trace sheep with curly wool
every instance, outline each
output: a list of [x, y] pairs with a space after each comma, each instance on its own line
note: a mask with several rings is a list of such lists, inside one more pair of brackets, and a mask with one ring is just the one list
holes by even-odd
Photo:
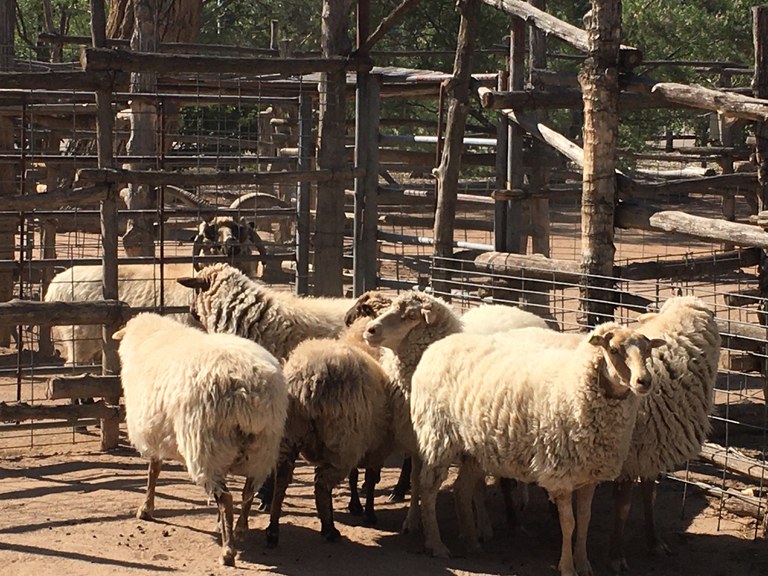
[[320, 298], [300, 297], [288, 292], [282, 292], [249, 278], [239, 270], [227, 264], [220, 263], [206, 267], [195, 276], [177, 279], [181, 285], [195, 290], [190, 310], [208, 332], [230, 333], [252, 340], [260, 344], [279, 359], [287, 359], [291, 351], [302, 341], [313, 338], [333, 338], [338, 336], [345, 327], [344, 318], [352, 300], [344, 298]]
[[286, 489], [291, 480], [297, 457], [301, 453], [307, 461], [315, 466], [315, 499], [317, 512], [321, 522], [321, 536], [332, 542], [341, 536], [333, 520], [332, 490], [359, 464], [366, 467], [366, 520], [372, 524], [376, 521], [373, 505], [373, 492], [386, 456], [391, 449], [389, 406], [390, 388], [389, 379], [379, 364], [367, 351], [357, 332], [344, 334], [340, 339], [307, 339], [294, 349], [284, 366], [290, 401], [285, 435], [281, 447], [267, 536], [269, 545], [277, 545], [279, 536], [279, 521]]
[[164, 458], [184, 462], [191, 479], [217, 502], [222, 538], [222, 564], [234, 566], [233, 503], [225, 482], [227, 473], [241, 474], [263, 481], [275, 467], [288, 409], [288, 395], [282, 371], [277, 359], [256, 343], [232, 335], [208, 334], [157, 314], [143, 313], [133, 318], [112, 336], [120, 342], [118, 351], [122, 364], [121, 377], [124, 394], [128, 435], [131, 442], [143, 456], [150, 459], [146, 497], [136, 514], [139, 519], [151, 519], [154, 512], [155, 486]]
[[628, 568], [623, 550], [624, 528], [630, 508], [632, 487], [638, 478], [641, 484], [645, 515], [645, 533], [651, 550], [666, 552], [670, 551], [658, 536], [654, 518], [656, 480], [660, 473], [668, 472], [697, 456], [710, 429], [709, 415], [713, 408], [713, 392], [717, 375], [720, 350], [720, 335], [714, 315], [702, 300], [693, 296], [669, 298], [658, 312], [642, 315], [637, 330], [649, 337], [662, 339], [666, 344], [653, 350], [653, 361], [650, 368], [654, 383], [654, 393], [650, 394], [641, 405], [627, 457], [616, 480], [614, 495], [614, 528], [611, 540], [611, 565], [616, 572]]
[[[455, 334], [428, 347], [412, 376], [411, 405], [412, 426], [417, 437], [422, 470], [418, 476], [427, 549], [437, 556], [449, 555], [440, 538], [435, 507], [437, 492], [452, 463], [459, 463], [459, 475], [454, 486], [460, 522], [470, 549], [479, 548], [471, 506], [478, 483], [488, 474], [538, 483], [558, 506], [562, 535], [562, 549], [559, 567], [563, 576], [592, 573], [585, 549], [592, 497], [596, 483], [616, 477], [627, 454], [641, 397], [650, 393], [652, 381], [647, 363], [652, 349], [665, 343], [611, 322], [596, 327], [576, 348], [541, 345], [535, 337], [541, 328], [527, 328], [493, 335]], [[574, 556], [572, 540], [574, 525], [572, 496], [575, 491], [578, 528]]]

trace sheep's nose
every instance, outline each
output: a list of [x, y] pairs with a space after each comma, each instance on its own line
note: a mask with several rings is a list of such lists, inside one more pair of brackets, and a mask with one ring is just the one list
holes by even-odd
[[368, 327], [366, 331], [369, 334], [375, 334], [376, 332], [376, 328], [374, 327]]

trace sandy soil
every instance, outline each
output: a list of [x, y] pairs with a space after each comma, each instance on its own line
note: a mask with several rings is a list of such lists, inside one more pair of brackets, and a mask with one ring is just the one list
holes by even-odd
[[[500, 495], [492, 485], [487, 497], [496, 533], [481, 557], [463, 557], [450, 491], [441, 493], [439, 514], [445, 542], [457, 555], [449, 560], [434, 559], [423, 554], [420, 535], [402, 535], [398, 532], [405, 514], [405, 504], [387, 502], [386, 495], [396, 480], [397, 468], [385, 468], [379, 498], [379, 525], [368, 528], [345, 511], [348, 492], [342, 487], [336, 491], [337, 524], [344, 538], [338, 543], [326, 543], [320, 536], [312, 496], [312, 468], [301, 464], [288, 494], [279, 548], [267, 549], [263, 530], [268, 518], [260, 512], [252, 513], [250, 534], [240, 543], [236, 569], [218, 566], [219, 545], [215, 527], [215, 514], [199, 488], [189, 482], [181, 465], [167, 464], [160, 478], [155, 522], [138, 521], [134, 516], [145, 486], [145, 462], [127, 447], [111, 454], [72, 451], [35, 456], [8, 456], [0, 461], [0, 494], [4, 512], [0, 520], [0, 573], [14, 576], [144, 574], [278, 574], [288, 576], [344, 574], [383, 575], [460, 575], [505, 574], [524, 576], [556, 574], [560, 538], [558, 523], [541, 491], [533, 488], [526, 516], [526, 534], [513, 531], [505, 523]], [[659, 524], [675, 555], [661, 558], [651, 556], [643, 543], [639, 505], [633, 511], [627, 539], [627, 555], [633, 574], [674, 575], [756, 575], [768, 573], [768, 550], [765, 540], [755, 539], [754, 521], [725, 514], [718, 521], [717, 504], [692, 491], [684, 500], [682, 484], [668, 480], [661, 483], [658, 500]], [[608, 574], [607, 551], [610, 521], [610, 486], [601, 486], [596, 495], [590, 541], [591, 560], [596, 574]], [[230, 488], [239, 490], [242, 482], [234, 478]]]

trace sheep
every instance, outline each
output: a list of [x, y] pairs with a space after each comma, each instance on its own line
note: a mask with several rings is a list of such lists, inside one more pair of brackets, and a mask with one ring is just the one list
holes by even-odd
[[253, 281], [240, 271], [227, 264], [219, 263], [204, 268], [193, 277], [184, 277], [177, 280], [182, 286], [195, 289], [190, 310], [208, 332], [219, 332], [235, 334], [258, 342], [279, 359], [286, 359], [292, 350], [305, 339], [337, 337], [344, 328], [344, 318], [351, 300], [344, 298], [309, 298], [275, 290], [266, 285]]
[[[177, 280], [180, 285], [195, 290], [190, 308], [193, 315], [208, 332], [230, 333], [252, 340], [260, 344], [280, 360], [286, 360], [293, 349], [302, 341], [313, 338], [336, 338], [344, 328], [344, 318], [351, 300], [343, 298], [312, 298], [300, 297], [290, 293], [277, 291], [264, 284], [252, 280], [239, 270], [227, 264], [219, 263], [204, 268], [193, 277], [184, 277]], [[243, 489], [243, 517], [247, 520], [256, 487], [249, 477]], [[267, 482], [260, 492], [261, 508], [265, 510], [269, 508], [271, 482]]]
[[288, 409], [288, 393], [279, 361], [257, 344], [232, 335], [208, 334], [169, 318], [152, 313], [142, 313], [132, 319], [112, 336], [120, 342], [118, 351], [122, 366], [121, 377], [124, 394], [128, 435], [131, 442], [142, 455], [150, 459], [146, 496], [136, 515], [140, 519], [153, 519], [155, 486], [164, 459], [183, 461], [192, 480], [217, 502], [222, 538], [222, 563], [233, 567], [235, 560], [232, 499], [225, 482], [226, 474], [231, 472], [263, 480], [274, 469]]
[[[240, 256], [251, 255], [255, 248], [262, 257], [267, 254], [266, 246], [259, 236], [255, 229], [242, 218], [237, 222], [229, 216], [219, 216], [199, 224], [197, 234], [193, 240], [193, 252], [194, 256], [209, 255], [225, 255], [233, 260]], [[259, 277], [259, 265], [265, 262], [250, 260], [237, 264], [249, 277]], [[204, 266], [199, 262], [195, 262], [195, 269], [199, 270]]]
[[[411, 423], [409, 407], [412, 375], [422, 355], [429, 345], [447, 336], [462, 331], [462, 326], [458, 315], [446, 302], [425, 293], [410, 292], [399, 295], [382, 314], [368, 324], [363, 338], [369, 345], [382, 347], [381, 361], [383, 368], [395, 385], [392, 403], [394, 445], [410, 456], [416, 453], [418, 448]], [[408, 514], [403, 526], [404, 531], [414, 531], [419, 524], [418, 491], [412, 490]], [[412, 486], [414, 477], [412, 470], [411, 475]]]
[[[135, 308], [155, 308], [161, 305], [160, 294], [162, 288], [163, 293], [162, 305], [169, 307], [189, 307], [192, 297], [190, 291], [179, 285], [175, 279], [192, 274], [192, 266], [188, 264], [165, 264], [162, 268], [164, 282], [160, 283], [161, 267], [157, 264], [141, 264], [137, 265], [122, 265], [118, 267], [118, 299]], [[102, 278], [103, 272], [101, 265], [76, 265], [55, 275], [45, 293], [44, 301], [83, 302], [103, 300]], [[51, 328], [52, 337], [58, 348], [66, 366], [82, 365], [101, 361], [101, 325], [77, 325], [72, 326], [55, 326]], [[201, 224], [198, 236], [195, 240], [195, 255], [219, 253], [230, 256], [250, 252], [252, 240], [248, 240], [250, 227], [246, 225], [243, 230], [229, 218], [218, 218], [211, 222]], [[189, 314], [185, 313], [174, 316], [178, 319], [190, 324], [195, 324]], [[233, 236], [243, 239], [240, 243], [232, 241]]]
[[[537, 482], [557, 505], [562, 533], [562, 551], [559, 566], [562, 576], [592, 573], [585, 549], [591, 501], [597, 482], [615, 479], [627, 454], [641, 398], [651, 392], [652, 377], [646, 364], [653, 348], [664, 344], [664, 340], [650, 339], [639, 332], [612, 322], [597, 326], [576, 348], [541, 345], [535, 337], [540, 328], [528, 328], [492, 335], [456, 334], [432, 345], [423, 356], [412, 377], [411, 400], [412, 425], [418, 442], [420, 467], [418, 491], [421, 495], [426, 549], [436, 556], [449, 556], [440, 538], [435, 509], [436, 494], [452, 462], [459, 462], [459, 475], [454, 486], [460, 521], [470, 550], [479, 548], [471, 506], [477, 485], [487, 473], [528, 482]], [[575, 559], [571, 541], [574, 525], [572, 496], [575, 491], [578, 526]]]
[[651, 373], [654, 380], [655, 392], [647, 397], [639, 411], [628, 455], [616, 480], [614, 495], [614, 525], [610, 548], [611, 566], [615, 572], [628, 568], [623, 551], [623, 533], [631, 502], [631, 493], [634, 482], [639, 478], [644, 502], [646, 535], [649, 547], [656, 552], [669, 552], [668, 548], [659, 538], [656, 530], [653, 511], [658, 474], [670, 471], [698, 454], [710, 428], [708, 416], [713, 408], [713, 391], [719, 363], [720, 337], [715, 317], [702, 300], [692, 296], [670, 298], [665, 302], [658, 313], [642, 315], [637, 329], [648, 337], [664, 339], [665, 344], [653, 351]]
[[463, 331], [478, 334], [491, 334], [519, 328], [534, 327], [549, 328], [546, 320], [530, 312], [517, 307], [494, 304], [483, 304], [466, 311], [461, 317]]
[[373, 505], [373, 491], [386, 455], [390, 449], [388, 408], [389, 380], [380, 365], [365, 349], [356, 332], [344, 334], [340, 340], [326, 339], [305, 340], [294, 349], [283, 368], [290, 398], [288, 418], [276, 475], [276, 482], [267, 532], [268, 545], [277, 545], [279, 536], [279, 521], [284, 497], [299, 453], [315, 466], [315, 497], [317, 512], [321, 522], [321, 534], [326, 540], [333, 541], [341, 536], [334, 525], [331, 492], [347, 475], [352, 468], [362, 464], [367, 466], [366, 481], [367, 490], [366, 519], [370, 524], [376, 521]]

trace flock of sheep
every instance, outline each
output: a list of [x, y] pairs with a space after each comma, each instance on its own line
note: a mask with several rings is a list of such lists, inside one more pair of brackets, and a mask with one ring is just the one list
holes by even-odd
[[[335, 525], [330, 492], [350, 475], [350, 510], [375, 523], [374, 491], [385, 459], [395, 452], [412, 457], [411, 496], [403, 530], [423, 530], [427, 552], [440, 557], [450, 553], [441, 540], [436, 514], [436, 495], [451, 466], [459, 467], [453, 488], [461, 530], [469, 550], [479, 549], [479, 540], [493, 537], [484, 499], [486, 476], [517, 481], [517, 490], [537, 483], [557, 506], [562, 534], [560, 573], [564, 576], [592, 574], [586, 546], [592, 496], [598, 482], [617, 481], [611, 561], [614, 570], [627, 568], [621, 546], [633, 482], [643, 482], [649, 545], [664, 548], [654, 528], [652, 500], [656, 477], [696, 455], [708, 431], [721, 341], [712, 312], [696, 297], [675, 297], [629, 326], [607, 321], [585, 334], [561, 333], [530, 312], [507, 306], [482, 305], [461, 316], [445, 301], [421, 292], [406, 292], [393, 299], [373, 291], [358, 298], [305, 298], [274, 290], [227, 264], [213, 264], [190, 276], [166, 272], [165, 301], [190, 306], [190, 318], [170, 318], [151, 313], [138, 314], [117, 332], [129, 439], [150, 462], [148, 490], [137, 517], [149, 519], [154, 512], [154, 487], [163, 459], [183, 461], [192, 480], [217, 502], [222, 543], [222, 563], [234, 566], [236, 534], [246, 531], [255, 490], [265, 482], [274, 486], [267, 536], [268, 546], [277, 545], [283, 500], [299, 454], [315, 466], [315, 500], [323, 537], [333, 541], [341, 535]], [[136, 307], [152, 306], [157, 282], [126, 282], [132, 266], [121, 267], [121, 298]], [[58, 300], [89, 300], [78, 280], [88, 275], [87, 267], [76, 267], [59, 275], [52, 285]], [[66, 362], [88, 362], [93, 353], [73, 326], [57, 334], [71, 345], [63, 349]], [[233, 500], [224, 481], [229, 473], [246, 476], [240, 518], [234, 523]], [[365, 468], [365, 507], [361, 505], [357, 490], [357, 468]]]

